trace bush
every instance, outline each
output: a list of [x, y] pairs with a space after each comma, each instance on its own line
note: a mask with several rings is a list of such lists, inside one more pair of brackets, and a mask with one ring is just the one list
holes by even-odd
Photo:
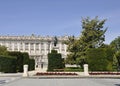
[[21, 52], [9, 52], [10, 57], [11, 56], [15, 56], [17, 60], [17, 71], [19, 72], [23, 72], [23, 65], [27, 64], [29, 68], [27, 69], [31, 70], [34, 70], [35, 66], [35, 60], [34, 59], [30, 59], [28, 53], [24, 52], [23, 53]]
[[112, 48], [108, 47], [109, 48], [103, 48], [105, 49], [106, 57], [107, 61], [108, 59], [108, 63], [107, 70], [109, 71], [113, 71], [114, 70], [113, 65], [114, 52], [114, 50]]
[[21, 54], [23, 54], [23, 65], [28, 64], [29, 66], [29, 59], [30, 61], [28, 53], [25, 52]]
[[51, 53], [48, 54], [48, 71], [54, 71], [56, 69], [62, 69], [66, 66], [64, 64], [64, 60], [61, 55], [62, 54], [57, 53], [57, 51], [53, 50], [52, 49]]
[[118, 51], [114, 54], [114, 64], [115, 70], [120, 71], [120, 50]]
[[66, 72], [83, 72], [83, 69], [79, 67], [67, 67], [63, 70]]
[[35, 60], [33, 59], [29, 59], [29, 70], [34, 70], [35, 68]]
[[107, 51], [103, 48], [99, 48], [95, 49], [89, 49], [87, 52], [87, 61], [89, 65], [89, 70], [92, 71], [108, 71], [112, 70], [111, 66], [112, 68], [112, 61], [111, 61], [113, 57], [108, 58], [109, 54], [108, 56], [108, 52], [105, 52]]
[[12, 56], [16, 57], [17, 61], [16, 60], [17, 64], [17, 71], [19, 72], [23, 72], [23, 62], [24, 58], [23, 60], [23, 54], [20, 52], [8, 52], [9, 55]]
[[7, 56], [0, 56], [0, 71], [6, 73], [16, 73], [16, 58], [15, 57]]

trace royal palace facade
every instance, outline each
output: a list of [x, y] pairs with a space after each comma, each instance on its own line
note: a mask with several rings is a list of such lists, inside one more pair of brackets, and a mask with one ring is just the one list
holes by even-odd
[[47, 37], [40, 36], [36, 36], [32, 34], [31, 36], [8, 36], [10, 35], [4, 36], [0, 36], [0, 45], [3, 46], [7, 47], [7, 50], [10, 51], [14, 51], [27, 52], [29, 54], [30, 58], [36, 59], [35, 60], [35, 69], [38, 69], [42, 71], [46, 71], [47, 70], [48, 62], [47, 55], [50, 51], [51, 52], [52, 49], [54, 49], [58, 51], [58, 53], [61, 53], [62, 54], [62, 58], [66, 58], [67, 54], [67, 45], [66, 45], [62, 42], [68, 39], [68, 36], [66, 36], [56, 37], [57, 38], [57, 42], [56, 46], [54, 45], [55, 37], [46, 36]]

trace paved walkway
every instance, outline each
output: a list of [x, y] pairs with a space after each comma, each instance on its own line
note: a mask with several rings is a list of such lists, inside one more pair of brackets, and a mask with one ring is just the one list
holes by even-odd
[[[0, 86], [120, 86], [120, 78], [119, 80], [120, 76], [118, 75], [115, 76], [111, 75], [113, 76], [109, 75], [105, 76], [106, 75], [94, 76], [71, 76], [73, 77], [69, 76], [71, 77], [67, 76], [68, 77], [64, 76], [58, 76], [60, 77], [56, 76], [31, 76], [27, 78], [23, 78], [22, 75], [23, 74], [18, 74], [20, 73], [16, 74], [1, 74], [0, 77]], [[32, 75], [36, 73], [33, 71], [29, 73], [31, 74], [29, 75]]]
[[120, 79], [109, 79], [101, 78], [103, 79], [89, 78], [85, 78], [71, 79], [39, 79], [25, 78], [20, 78], [22, 79], [18, 79], [14, 81], [9, 83], [5, 83], [4, 86], [120, 86]]
[[4, 76], [6, 77], [0, 77], [0, 86], [5, 84], [13, 82], [19, 79], [21, 79], [21, 77], [8, 77]]

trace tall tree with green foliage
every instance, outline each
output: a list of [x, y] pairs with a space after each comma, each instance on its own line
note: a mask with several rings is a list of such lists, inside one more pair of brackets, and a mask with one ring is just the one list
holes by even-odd
[[113, 61], [114, 59], [113, 63], [116, 70], [120, 70], [120, 51], [118, 51], [114, 54], [114, 58]]
[[74, 36], [69, 36], [68, 39], [68, 41], [65, 41], [65, 44], [69, 45], [68, 46], [67, 50], [70, 52], [67, 56], [68, 58], [67, 57], [65, 61], [67, 61], [65, 62], [71, 64], [75, 64], [75, 61], [77, 56], [76, 56], [78, 51], [79, 51], [77, 46], [78, 44], [76, 43], [78, 43]]
[[[105, 41], [105, 33], [107, 29], [106, 27], [104, 30], [103, 26], [104, 28], [103, 24], [104, 26], [106, 19], [100, 20], [99, 21], [98, 17], [93, 18], [95, 19], [90, 19], [88, 16], [87, 18], [83, 18], [82, 21], [82, 32], [79, 38], [79, 39], [72, 41], [74, 40], [72, 39], [73, 40], [69, 39], [68, 42], [68, 52], [69, 52], [67, 60], [68, 60], [68, 64], [70, 61], [70, 60], [74, 60], [74, 62], [77, 62], [75, 63], [82, 66], [85, 62], [86, 64], [86, 60], [85, 59], [87, 50], [91, 48], [97, 48], [102, 46], [104, 41]], [[73, 42], [69, 42], [70, 41], [71, 41]]]
[[113, 62], [116, 69], [116, 70], [120, 70], [120, 36], [119, 36], [113, 40], [110, 44], [111, 48], [114, 49], [114, 62]]
[[120, 36], [119, 36], [113, 40], [110, 44], [111, 48], [113, 48], [115, 51], [116, 52], [120, 50]]
[[105, 35], [104, 35], [107, 29], [108, 28], [104, 29], [103, 30], [103, 26], [106, 20], [105, 19], [103, 20], [98, 20], [98, 17], [93, 18], [95, 19], [90, 19], [88, 16], [87, 18], [83, 18], [82, 21], [82, 30], [83, 28], [82, 34], [80, 38], [80, 41], [83, 42], [84, 45], [86, 45], [86, 48], [91, 48], [100, 47], [103, 43], [104, 40], [105, 42]]

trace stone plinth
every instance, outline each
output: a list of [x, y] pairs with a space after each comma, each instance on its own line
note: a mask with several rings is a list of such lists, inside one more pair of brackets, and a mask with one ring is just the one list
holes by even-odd
[[23, 73], [23, 77], [28, 77], [28, 65], [24, 65]]
[[88, 68], [88, 64], [84, 64], [84, 75], [87, 76], [89, 75]]

